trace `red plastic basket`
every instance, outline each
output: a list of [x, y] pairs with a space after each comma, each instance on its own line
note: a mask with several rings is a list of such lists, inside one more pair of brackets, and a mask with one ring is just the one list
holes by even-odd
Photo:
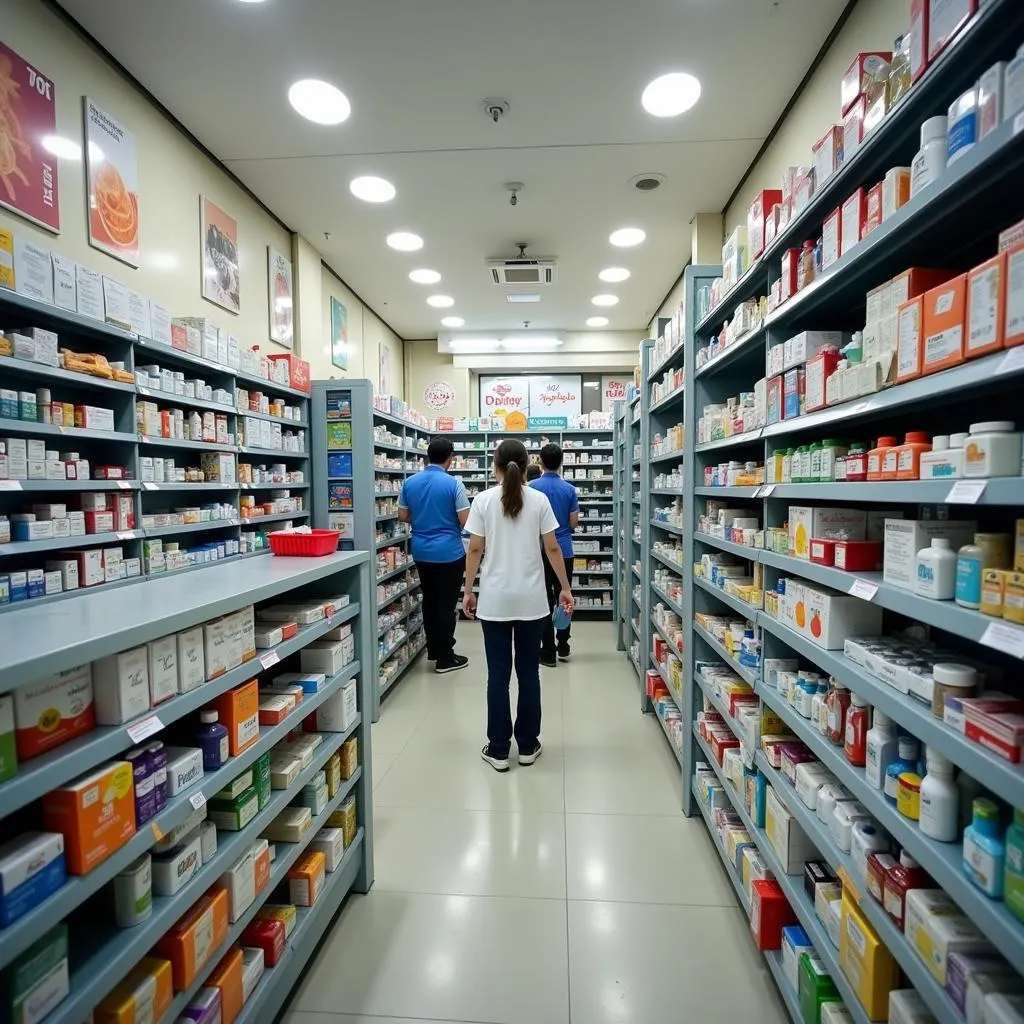
[[321, 529], [314, 529], [309, 532], [281, 531], [272, 532], [269, 539], [273, 554], [280, 556], [298, 556], [315, 557], [333, 554], [337, 549], [340, 531]]

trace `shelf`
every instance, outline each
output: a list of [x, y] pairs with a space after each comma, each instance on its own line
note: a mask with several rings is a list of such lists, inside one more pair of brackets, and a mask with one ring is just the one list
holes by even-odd
[[[161, 482], [147, 482], [134, 485], [146, 492], [157, 491], [177, 492], [206, 491], [230, 491], [239, 490], [240, 486], [236, 483], [204, 482], [191, 483]], [[241, 489], [249, 489], [249, 487], [242, 485]]]
[[700, 674], [694, 672], [694, 682], [703, 695], [719, 714], [734, 736], [742, 742], [742, 736], [739, 724], [729, 712], [726, 705], [713, 691], [711, 687]]
[[684, 449], [677, 449], [670, 452], [650, 456], [648, 460], [649, 464], [656, 464], [668, 461], [682, 461], [684, 458]]
[[737, 498], [754, 498], [760, 486], [741, 487], [737, 486], [713, 487], [701, 487], [694, 488], [695, 495], [700, 496], [716, 498], [732, 497]]
[[675, 367], [677, 363], [677, 357], [683, 355], [685, 350], [683, 344], [678, 344], [673, 348], [663, 357], [661, 362], [648, 372], [646, 380], [649, 384], [655, 378], [667, 370]]
[[757, 685], [759, 674], [757, 670], [740, 664], [729, 652], [726, 647], [709, 632], [697, 623], [692, 622], [693, 632], [711, 647], [713, 651], [721, 657], [726, 665], [752, 687]]
[[144, 448], [151, 447], [185, 449], [201, 452], [212, 452], [235, 453], [239, 450], [238, 446], [197, 440], [166, 438], [158, 436], [138, 434], [138, 443]]
[[[716, 849], [722, 862], [722, 866], [734, 889], [742, 909], [749, 920], [750, 907], [746, 892], [733, 864], [728, 859], [718, 839], [717, 830], [712, 820], [710, 811], [702, 799], [697, 782], [694, 778], [691, 782], [691, 787], [695, 800], [710, 834], [710, 838]], [[799, 1024], [803, 1024], [802, 1017], [798, 1016], [795, 1020]]]
[[209, 532], [213, 530], [237, 527], [242, 523], [240, 519], [223, 519], [214, 521], [208, 521], [192, 524], [181, 524], [147, 529], [138, 531], [138, 537], [155, 538], [194, 533]]
[[660, 488], [652, 488], [648, 492], [653, 495], [670, 496], [683, 496], [684, 492], [683, 488], [674, 488], [670, 489]]
[[661, 521], [654, 519], [650, 519], [650, 525], [652, 526], [678, 536], [683, 536], [684, 532], [684, 528], [675, 524]]
[[681, 574], [684, 572], [684, 567], [679, 563], [675, 562], [671, 559], [664, 556], [651, 548], [649, 552], [650, 557], [653, 558], [671, 570]]
[[732, 316], [737, 305], [745, 301], [768, 293], [768, 264], [763, 254], [730, 288], [700, 322], [695, 325], [695, 334], [703, 335]]
[[[373, 442], [373, 448], [376, 450], [386, 450], [404, 453], [406, 449], [404, 444], [397, 444], [389, 442], [380, 441], [375, 439]], [[453, 468], [453, 471], [458, 471]]]
[[0, 418], [0, 436], [7, 434], [27, 434], [65, 437], [72, 440], [93, 440], [114, 443], [136, 443], [137, 435], [133, 433], [84, 428], [58, 426], [34, 421], [6, 418]]
[[226, 371], [232, 374], [239, 383], [255, 385], [261, 390], [270, 391], [278, 395], [285, 395], [308, 401], [310, 397], [310, 392], [300, 390], [238, 370], [230, 370]]
[[[694, 450], [699, 453], [748, 444], [758, 441], [762, 435], [762, 429], [759, 428], [726, 437], [696, 444]], [[786, 422], [795, 424], [796, 420]]]
[[248, 413], [240, 413], [233, 404], [227, 404], [181, 395], [175, 392], [168, 392], [161, 389], [146, 387], [136, 387], [137, 395], [171, 406], [181, 406], [212, 411], [232, 416], [241, 415], [255, 415]]
[[309, 489], [311, 485], [308, 483], [263, 483], [259, 484], [241, 484], [239, 488], [243, 491], [280, 490]]
[[11, 491], [49, 491], [56, 492], [134, 490], [139, 490], [142, 485], [137, 480], [88, 480], [54, 481], [32, 480], [0, 480], [0, 492]]
[[[60, 368], [4, 356], [0, 356], [0, 373], [25, 376], [54, 382], [66, 388], [88, 388], [134, 394], [136, 390], [134, 383], [124, 383]], [[0, 295], [4, 294], [0, 288]]]
[[0, 557], [10, 557], [38, 552], [92, 547], [134, 540], [143, 537], [146, 532], [142, 530], [80, 535], [32, 541], [13, 542], [0, 544]]
[[693, 536], [693, 540], [754, 562], [758, 561], [763, 549], [761, 549], [728, 541], [695, 531]]
[[669, 647], [672, 653], [677, 657], [681, 659], [685, 656], [685, 650], [680, 650], [662, 627], [658, 623], [654, 615], [651, 618], [652, 625], [655, 630]]
[[764, 951], [764, 956], [790, 1018], [792, 1024], [804, 1024], [802, 1009], [799, 1000], [798, 993], [794, 991], [784, 971], [781, 952], [774, 950]]
[[[946, 503], [948, 494], [957, 481], [941, 480], [920, 480], [912, 481], [835, 482], [831, 483], [775, 484], [769, 498], [799, 500], [830, 500], [851, 502], [939, 504]], [[975, 504], [992, 506], [1013, 505], [1024, 505], [1024, 477], [998, 477], [986, 480], [985, 488]]]
[[267, 523], [282, 522], [295, 519], [305, 519], [310, 517], [311, 513], [308, 509], [294, 512], [257, 516], [241, 517], [239, 524], [243, 527], [258, 527]]
[[99, 320], [43, 302], [4, 288], [0, 288], [0, 305], [16, 310], [18, 314], [52, 323], [56, 323], [69, 334], [95, 338], [106, 341], [118, 341], [139, 343], [136, 335]]
[[[712, 373], [734, 362], [737, 358], [757, 351], [757, 342], [763, 343], [765, 335], [765, 330], [763, 326], [751, 331], [719, 352], [705, 363], [695, 369], [694, 377], [700, 377], [706, 374]], [[767, 278], [763, 271], [761, 277], [761, 283], [765, 284]], [[730, 313], [735, 310], [735, 305]]]
[[750, 605], [728, 594], [722, 589], [703, 579], [693, 576], [693, 583], [700, 588], [714, 596], [748, 620], [756, 620], [760, 609]]
[[683, 615], [683, 611], [681, 606], [653, 583], [650, 583], [650, 591], [657, 596], [660, 600], [664, 602], [666, 606], [680, 616], [681, 620], [685, 622]]
[[239, 446], [237, 449], [238, 453], [268, 456], [276, 458], [308, 459], [310, 454], [308, 451], [297, 451], [249, 446]]
[[683, 765], [682, 752], [676, 747], [669, 733], [664, 719], [654, 710], [652, 713], [657, 720], [668, 745], [681, 769]]
[[409, 561], [396, 568], [376, 577], [376, 583], [379, 584], [401, 573], [409, 570], [414, 566], [414, 562], [411, 558]]
[[679, 412], [682, 413], [684, 398], [685, 388], [678, 388], [660, 399], [650, 407], [649, 413], [654, 414], [677, 402], [679, 405]]
[[305, 421], [286, 418], [266, 413], [258, 412], [246, 409], [239, 408], [234, 410], [237, 415], [278, 423], [285, 427], [305, 430], [309, 428], [309, 423]]
[[375, 542], [375, 549], [380, 550], [386, 547], [393, 546], [411, 540], [411, 533], [404, 533], [395, 536], [383, 538]]
[[171, 362], [186, 367], [192, 367], [221, 375], [239, 376], [239, 370], [215, 361], [206, 359], [199, 355], [185, 350], [174, 348], [158, 342], [139, 338], [134, 343], [137, 348], [143, 350], [139, 353], [144, 359], [136, 362], [144, 361], [151, 352], [158, 360]]

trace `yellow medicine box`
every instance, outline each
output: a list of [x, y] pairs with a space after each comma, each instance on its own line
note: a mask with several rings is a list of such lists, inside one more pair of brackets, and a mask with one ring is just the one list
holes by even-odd
[[159, 1021], [170, 1007], [173, 997], [171, 962], [165, 959], [147, 957], [140, 961], [99, 1005], [94, 1014], [96, 1024], [141, 1024], [145, 1021]]
[[848, 892], [843, 892], [840, 927], [840, 967], [871, 1020], [886, 1020], [888, 1012], [889, 992], [899, 986], [899, 969], [891, 953], [881, 941]]

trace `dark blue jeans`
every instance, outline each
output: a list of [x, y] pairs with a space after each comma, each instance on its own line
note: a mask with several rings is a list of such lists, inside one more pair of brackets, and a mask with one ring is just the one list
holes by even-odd
[[[494, 757], [503, 758], [508, 756], [513, 735], [520, 753], [532, 753], [538, 744], [541, 723], [540, 646], [545, 617], [533, 620], [499, 621], [481, 620], [488, 671], [487, 697], [489, 754]], [[513, 728], [509, 697], [509, 690], [513, 665], [517, 676], [519, 693], [516, 720]]]

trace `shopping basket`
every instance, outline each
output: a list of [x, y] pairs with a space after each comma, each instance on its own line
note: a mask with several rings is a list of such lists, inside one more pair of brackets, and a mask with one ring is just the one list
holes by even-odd
[[323, 529], [313, 529], [306, 531], [287, 530], [271, 532], [270, 543], [273, 554], [280, 556], [300, 556], [315, 557], [329, 555], [337, 550], [340, 531]]

